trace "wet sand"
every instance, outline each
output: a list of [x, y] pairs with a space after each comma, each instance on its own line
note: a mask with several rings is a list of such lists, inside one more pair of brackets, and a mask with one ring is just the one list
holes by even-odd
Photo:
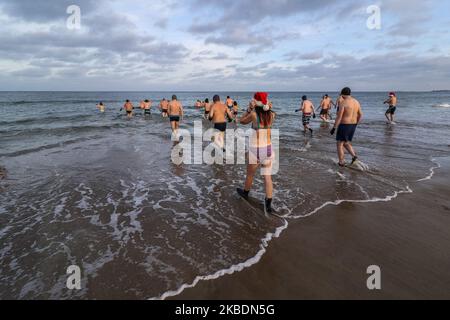
[[[411, 184], [413, 193], [400, 195], [390, 202], [366, 203], [346, 203], [336, 206], [329, 206], [310, 217], [289, 222], [289, 227], [279, 238], [272, 241], [266, 253], [259, 263], [241, 272], [211, 281], [202, 281], [196, 287], [186, 290], [174, 299], [450, 299], [450, 158], [439, 158], [441, 168], [435, 170], [433, 179]], [[382, 273], [382, 289], [378, 291], [369, 291], [366, 285], [367, 277], [366, 270], [369, 265], [379, 265]]]

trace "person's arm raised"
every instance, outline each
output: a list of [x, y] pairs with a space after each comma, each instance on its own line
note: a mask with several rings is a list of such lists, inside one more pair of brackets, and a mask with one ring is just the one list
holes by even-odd
[[245, 125], [250, 124], [253, 120], [253, 115], [252, 111], [248, 112], [248, 110], [239, 120], [240, 124]]
[[239, 120], [240, 124], [245, 125], [246, 125], [252, 122], [253, 120], [253, 118], [252, 113], [256, 105], [254, 101], [252, 100], [249, 104], [247, 110]]

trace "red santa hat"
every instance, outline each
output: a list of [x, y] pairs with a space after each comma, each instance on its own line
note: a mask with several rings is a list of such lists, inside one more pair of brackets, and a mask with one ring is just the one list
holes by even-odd
[[396, 97], [396, 93], [395, 92], [391, 92], [390, 91], [389, 96]]
[[254, 98], [256, 102], [256, 105], [260, 107], [263, 107], [265, 111], [267, 111], [271, 108], [270, 107], [268, 103], [268, 93], [264, 92], [257, 92], [256, 94], [255, 92]]

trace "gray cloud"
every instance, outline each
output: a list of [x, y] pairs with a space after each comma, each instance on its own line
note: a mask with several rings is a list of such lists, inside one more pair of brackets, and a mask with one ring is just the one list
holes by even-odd
[[81, 8], [82, 12], [89, 12], [94, 10], [100, 6], [103, 0], [60, 0], [56, 1], [50, 0], [2, 0], [0, 3], [0, 7], [2, 11], [11, 16], [23, 19], [26, 21], [33, 21], [42, 22], [58, 20], [67, 18], [66, 10], [68, 6], [76, 4]]
[[[327, 57], [322, 61], [296, 67], [284, 68], [269, 66], [254, 69], [259, 72], [252, 73], [253, 82], [264, 83], [268, 86], [280, 90], [295, 89], [288, 85], [293, 82], [298, 88], [308, 90], [337, 90], [346, 85], [351, 85], [357, 90], [386, 90], [390, 88], [397, 90], [418, 90], [423, 89], [423, 82], [426, 78], [430, 86], [439, 87], [450, 77], [450, 57], [418, 57], [402, 52], [392, 52], [387, 54], [370, 56], [359, 59], [346, 55], [332, 55]], [[244, 79], [248, 77], [247, 70], [237, 70], [236, 77]]]
[[[440, 31], [441, 38], [431, 38], [425, 43], [419, 39], [428, 32], [427, 27], [432, 18], [430, 0], [381, 0], [383, 28], [379, 33], [373, 32], [369, 36], [373, 43], [366, 46], [365, 9], [371, 0], [326, 1], [286, 0], [191, 0], [189, 4], [179, 1], [170, 1], [170, 10], [164, 10], [160, 18], [143, 26], [132, 20], [125, 13], [113, 12], [108, 1], [80, 0], [75, 1], [57, 0], [0, 0], [0, 11], [7, 16], [8, 24], [4, 24], [0, 33], [0, 84], [3, 88], [34, 89], [112, 89], [135, 90], [151, 84], [157, 89], [201, 90], [206, 89], [251, 90], [263, 87], [273, 90], [331, 90], [346, 85], [354, 86], [356, 90], [414, 89], [438, 87], [448, 83], [450, 66], [448, 53], [440, 41], [448, 31], [445, 24], [432, 28], [433, 35]], [[304, 37], [299, 28], [287, 28], [282, 22], [289, 17], [311, 27], [336, 24], [336, 29], [346, 30], [356, 22], [362, 28], [353, 30], [345, 36], [327, 39], [321, 44], [306, 33], [306, 46], [297, 41]], [[82, 31], [70, 31], [65, 28], [66, 7], [74, 3], [80, 5], [82, 10]], [[192, 54], [186, 43], [197, 45], [194, 40], [233, 47], [232, 51], [213, 51], [208, 47], [197, 54]], [[168, 12], [187, 17], [173, 23]], [[36, 22], [43, 27], [30, 30], [24, 22]], [[274, 54], [265, 60], [266, 55], [253, 56], [258, 53], [269, 51]], [[173, 42], [162, 41], [167, 30], [168, 36], [164, 39], [178, 39]], [[354, 52], [356, 56], [339, 54], [339, 52]]]
[[223, 11], [223, 19], [219, 19], [223, 22], [226, 21], [233, 22], [245, 20], [251, 23], [257, 23], [268, 17], [282, 17], [289, 16], [303, 12], [311, 12], [326, 7], [331, 10], [333, 7], [340, 3], [340, 1], [334, 0], [317, 0], [313, 1], [305, 0], [273, 0], [269, 1], [265, 0], [256, 2], [252, 0], [242, 0], [238, 1], [232, 0], [194, 0], [192, 5], [196, 8], [212, 7], [219, 8], [221, 13]]
[[428, 0], [392, 0], [386, 1], [386, 0], [382, 2], [382, 10], [393, 15], [397, 18], [395, 24], [389, 28], [389, 35], [396, 37], [402, 36], [403, 37], [416, 37], [427, 33], [426, 24], [432, 17], [431, 13], [432, 1]]
[[[104, 75], [124, 76], [139, 75], [144, 71], [154, 73], [158, 70], [166, 70], [165, 65], [176, 65], [182, 62], [190, 53], [184, 45], [158, 41], [154, 36], [140, 32], [133, 23], [124, 15], [109, 11], [107, 15], [101, 13], [94, 10], [99, 3], [85, 0], [77, 3], [93, 10], [82, 18], [82, 31], [72, 31], [67, 29], [64, 22], [50, 24], [40, 31], [2, 32], [0, 36], [1, 43], [0, 52], [2, 58], [20, 62], [24, 67], [20, 70], [9, 72], [9, 76], [22, 78], [24, 77], [75, 78], [92, 77]], [[9, 1], [2, 1], [1, 6], [3, 11], [17, 18], [22, 16], [22, 21], [33, 19], [40, 22], [46, 20], [59, 20], [53, 16], [60, 8], [56, 1], [43, 1], [42, 6], [33, 13], [28, 12], [32, 1], [15, 2]], [[67, 16], [63, 10], [63, 18]]]
[[296, 51], [292, 51], [284, 55], [287, 61], [306, 60], [319, 60], [323, 58], [323, 52], [319, 51], [309, 52], [304, 53]]

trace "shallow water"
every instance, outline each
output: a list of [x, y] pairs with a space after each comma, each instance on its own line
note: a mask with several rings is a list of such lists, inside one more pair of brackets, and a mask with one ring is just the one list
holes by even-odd
[[[280, 171], [275, 177], [275, 206], [285, 218], [267, 217], [259, 210], [238, 199], [234, 190], [244, 182], [245, 166], [173, 165], [170, 158], [172, 146], [169, 124], [156, 114], [147, 119], [139, 116], [129, 121], [118, 112], [124, 100], [129, 98], [136, 104], [140, 99], [149, 98], [155, 101], [169, 95], [165, 93], [58, 93], [2, 92], [0, 96], [0, 173], [0, 298], [154, 298], [192, 283], [198, 276], [213, 277], [256, 263], [271, 238], [284, 229], [290, 220], [308, 216], [326, 203], [344, 200], [373, 201], [409, 191], [408, 184], [429, 176], [431, 168], [437, 166], [431, 158], [449, 154], [450, 110], [444, 106], [450, 102], [450, 93], [399, 93], [398, 125], [388, 127], [384, 118], [386, 93], [355, 93], [364, 110], [364, 122], [358, 128], [354, 144], [361, 158], [370, 168], [369, 173], [336, 168], [335, 143], [328, 126], [314, 121], [315, 137], [305, 137], [300, 128], [300, 115], [294, 112], [303, 93], [275, 93], [271, 95], [277, 114], [276, 128], [280, 130]], [[200, 120], [201, 113], [192, 107], [197, 98], [211, 97], [212, 93], [177, 93], [188, 113], [182, 128], [192, 130], [193, 120]], [[82, 269], [82, 291], [66, 290], [66, 268], [74, 263]], [[264, 196], [262, 180], [258, 177], [253, 195], [261, 200]], [[243, 105], [248, 102], [251, 93], [236, 93], [232, 96]], [[107, 114], [99, 114], [94, 106], [100, 100], [107, 105]], [[317, 104], [320, 97], [319, 93], [310, 93], [310, 98]]]

